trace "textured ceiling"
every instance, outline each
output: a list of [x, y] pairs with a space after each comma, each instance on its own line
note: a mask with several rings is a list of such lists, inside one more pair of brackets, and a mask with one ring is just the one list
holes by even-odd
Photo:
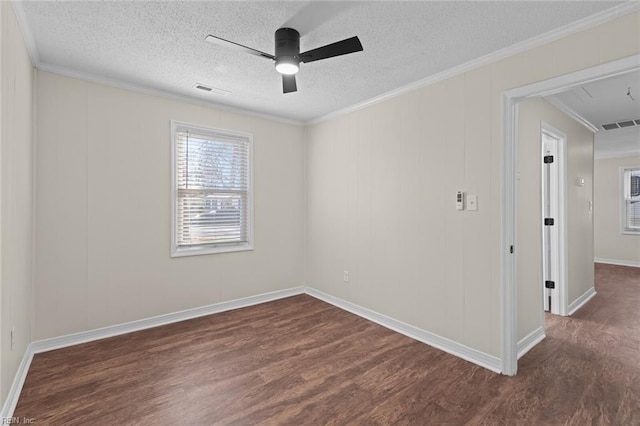
[[[32, 36], [41, 68], [86, 74], [152, 89], [160, 90], [302, 122], [308, 121], [372, 98], [450, 68], [576, 21], [617, 5], [619, 2], [353, 2], [217, 2], [111, 2], [28, 1], [20, 4], [22, 18]], [[274, 31], [283, 25], [300, 30], [302, 51], [357, 35], [364, 46], [363, 52], [302, 65], [297, 77], [299, 92], [283, 95], [280, 77], [271, 61], [206, 42], [206, 34], [213, 34], [269, 53], [273, 52]], [[197, 82], [232, 92], [227, 97], [200, 92], [191, 87]]]
[[[640, 71], [636, 71], [582, 85], [568, 91], [550, 97], [557, 100], [579, 114], [592, 124], [600, 129], [602, 125], [625, 120], [640, 118]], [[626, 94], [630, 90], [630, 97]]]
[[[626, 155], [640, 155], [640, 127], [626, 128], [611, 130], [602, 130], [602, 125], [632, 119], [640, 119], [640, 71], [634, 71], [579, 86], [573, 89], [550, 97], [578, 114], [600, 130], [596, 133], [594, 146], [596, 158], [602, 158]], [[626, 95], [629, 90], [631, 96]]]

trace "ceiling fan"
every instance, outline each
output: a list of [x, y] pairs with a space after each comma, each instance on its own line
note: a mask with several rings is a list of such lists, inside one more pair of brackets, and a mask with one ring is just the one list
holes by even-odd
[[283, 93], [288, 93], [297, 91], [295, 75], [299, 70], [299, 64], [311, 62], [356, 52], [364, 50], [357, 36], [356, 36], [311, 50], [300, 53], [300, 35], [297, 30], [290, 28], [280, 28], [275, 33], [275, 56], [213, 35], [207, 35], [206, 40], [210, 42], [234, 48], [256, 56], [258, 56], [275, 61], [275, 66], [277, 71], [282, 74], [283, 84]]

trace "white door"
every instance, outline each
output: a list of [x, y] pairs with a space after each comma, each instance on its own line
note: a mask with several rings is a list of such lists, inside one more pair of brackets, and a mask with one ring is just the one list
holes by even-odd
[[561, 284], [559, 242], [559, 205], [560, 201], [559, 186], [559, 158], [558, 158], [560, 138], [543, 129], [541, 138], [542, 146], [542, 199], [543, 209], [542, 213], [543, 257], [543, 300], [544, 310], [556, 314], [560, 314], [560, 306], [559, 289]]

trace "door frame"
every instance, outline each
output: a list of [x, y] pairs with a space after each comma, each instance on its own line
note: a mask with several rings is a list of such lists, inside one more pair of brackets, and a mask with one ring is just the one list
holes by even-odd
[[[557, 212], [555, 226], [557, 230], [557, 245], [556, 249], [558, 266], [556, 287], [557, 300], [553, 302], [549, 312], [558, 315], [567, 316], [568, 308], [568, 270], [567, 243], [568, 241], [566, 215], [567, 207], [566, 198], [567, 182], [566, 175], [567, 153], [567, 134], [542, 120], [541, 125], [541, 138], [543, 133], [547, 133], [553, 137], [558, 141], [556, 155], [559, 160], [553, 164], [557, 164]], [[544, 200], [542, 200], [542, 218], [544, 218]], [[541, 155], [544, 155], [544, 147], [541, 142]], [[544, 172], [544, 165], [541, 160], [543, 174]], [[541, 229], [544, 229], [544, 224], [541, 222]], [[543, 239], [543, 251], [545, 248]], [[543, 269], [544, 267], [544, 256], [543, 258]], [[544, 277], [544, 269], [542, 275]]]
[[504, 91], [502, 96], [503, 110], [503, 163], [502, 186], [503, 193], [502, 248], [502, 269], [501, 273], [502, 299], [502, 374], [515, 375], [517, 371], [517, 271], [516, 265], [518, 250], [517, 251], [516, 214], [517, 195], [516, 191], [518, 131], [518, 102], [534, 97], [552, 95], [583, 84], [640, 69], [640, 53], [628, 57], [543, 81]]

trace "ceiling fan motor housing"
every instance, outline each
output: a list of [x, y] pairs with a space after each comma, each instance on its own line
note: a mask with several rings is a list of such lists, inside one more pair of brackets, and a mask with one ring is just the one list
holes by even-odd
[[221, 44], [257, 56], [271, 60], [275, 60], [276, 71], [282, 74], [283, 93], [289, 93], [298, 91], [295, 75], [299, 70], [299, 66], [301, 62], [307, 63], [362, 51], [362, 45], [356, 36], [300, 53], [300, 34], [297, 30], [290, 28], [280, 28], [275, 33], [275, 55], [254, 49], [213, 35], [207, 35], [206, 40], [217, 44]]
[[276, 65], [281, 61], [298, 65], [300, 61], [299, 55], [300, 51], [300, 33], [294, 29], [288, 28], [280, 28], [275, 33], [275, 49]]

